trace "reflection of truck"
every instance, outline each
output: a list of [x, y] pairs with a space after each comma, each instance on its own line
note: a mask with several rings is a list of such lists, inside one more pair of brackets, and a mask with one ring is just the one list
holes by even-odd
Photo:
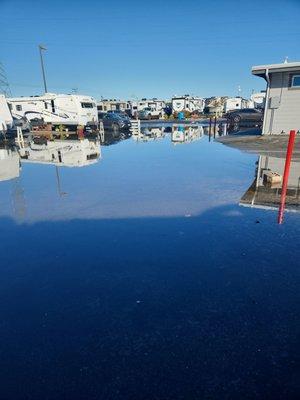
[[42, 96], [34, 96], [28, 97], [10, 98], [7, 100], [13, 117], [20, 118], [25, 117], [30, 121], [36, 119], [41, 119], [46, 123], [51, 123], [54, 125], [72, 125], [74, 126], [81, 125], [85, 126], [89, 124], [95, 125], [98, 121], [97, 107], [95, 100], [89, 96], [80, 95], [62, 94], [46, 93]]

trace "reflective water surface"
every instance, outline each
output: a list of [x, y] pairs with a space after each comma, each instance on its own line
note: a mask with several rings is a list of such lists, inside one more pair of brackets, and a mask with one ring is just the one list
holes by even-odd
[[299, 275], [300, 237], [299, 196], [300, 164], [293, 160], [288, 190], [284, 225], [277, 225], [284, 159], [244, 153], [215, 142], [208, 135], [208, 126], [173, 126], [147, 126], [138, 132], [113, 134], [106, 132], [103, 138], [81, 141], [63, 140], [54, 142], [32, 141], [22, 148], [2, 144], [0, 151], [0, 189], [1, 311], [1, 399], [298, 399], [299, 389], [297, 366], [299, 351]]

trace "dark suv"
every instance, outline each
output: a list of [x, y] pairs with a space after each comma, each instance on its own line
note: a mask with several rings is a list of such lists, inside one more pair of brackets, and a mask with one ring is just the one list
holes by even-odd
[[116, 113], [109, 113], [102, 115], [99, 112], [98, 116], [100, 121], [104, 122], [103, 123], [104, 128], [109, 130], [109, 129], [116, 133], [122, 130], [128, 130], [131, 126], [130, 120], [129, 118], [125, 118]]
[[252, 122], [261, 123], [263, 122], [263, 113], [261, 110], [253, 109], [240, 109], [242, 110], [237, 110], [231, 111], [225, 114], [225, 116], [230, 123]]

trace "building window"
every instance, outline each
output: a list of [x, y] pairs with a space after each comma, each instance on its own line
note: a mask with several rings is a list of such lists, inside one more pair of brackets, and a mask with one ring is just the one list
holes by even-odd
[[103, 107], [104, 106], [100, 105], [96, 108], [100, 111], [103, 111]]
[[16, 105], [16, 110], [18, 111], [22, 111], [22, 105]]
[[294, 75], [292, 78], [291, 87], [299, 87], [300, 89], [300, 75]]

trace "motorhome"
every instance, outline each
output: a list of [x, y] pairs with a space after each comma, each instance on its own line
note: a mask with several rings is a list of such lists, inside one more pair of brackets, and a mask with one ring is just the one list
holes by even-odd
[[132, 115], [136, 115], [136, 113], [140, 113], [143, 117], [155, 117], [159, 118], [164, 116], [164, 110], [166, 106], [166, 104], [164, 100], [160, 100], [156, 98], [151, 99], [147, 99], [143, 98], [143, 99], [131, 103], [132, 107]]
[[11, 112], [13, 117], [18, 118], [26, 117], [30, 121], [34, 119], [41, 119], [46, 123], [51, 123], [54, 125], [70, 125], [74, 126], [81, 125], [85, 126], [91, 124], [97, 124], [98, 120], [97, 108], [95, 100], [89, 96], [70, 94], [63, 94], [45, 93], [44, 95], [38, 96], [11, 98], [7, 99]]
[[49, 141], [40, 144], [32, 141], [27, 147], [21, 148], [19, 150], [22, 163], [26, 162], [33, 163], [50, 164], [58, 166], [73, 167], [81, 167], [90, 165], [96, 163], [101, 156], [101, 149], [99, 141], [91, 141], [87, 139], [82, 140], [65, 140]]
[[176, 112], [185, 112], [183, 111], [193, 112], [197, 111], [201, 113], [203, 112], [205, 103], [203, 99], [201, 97], [186, 95], [182, 96], [174, 96], [172, 99], [172, 109], [173, 113]]
[[13, 124], [13, 120], [12, 115], [9, 108], [6, 97], [4, 95], [0, 94], [0, 132], [5, 132], [8, 130], [7, 129], [11, 128]]

